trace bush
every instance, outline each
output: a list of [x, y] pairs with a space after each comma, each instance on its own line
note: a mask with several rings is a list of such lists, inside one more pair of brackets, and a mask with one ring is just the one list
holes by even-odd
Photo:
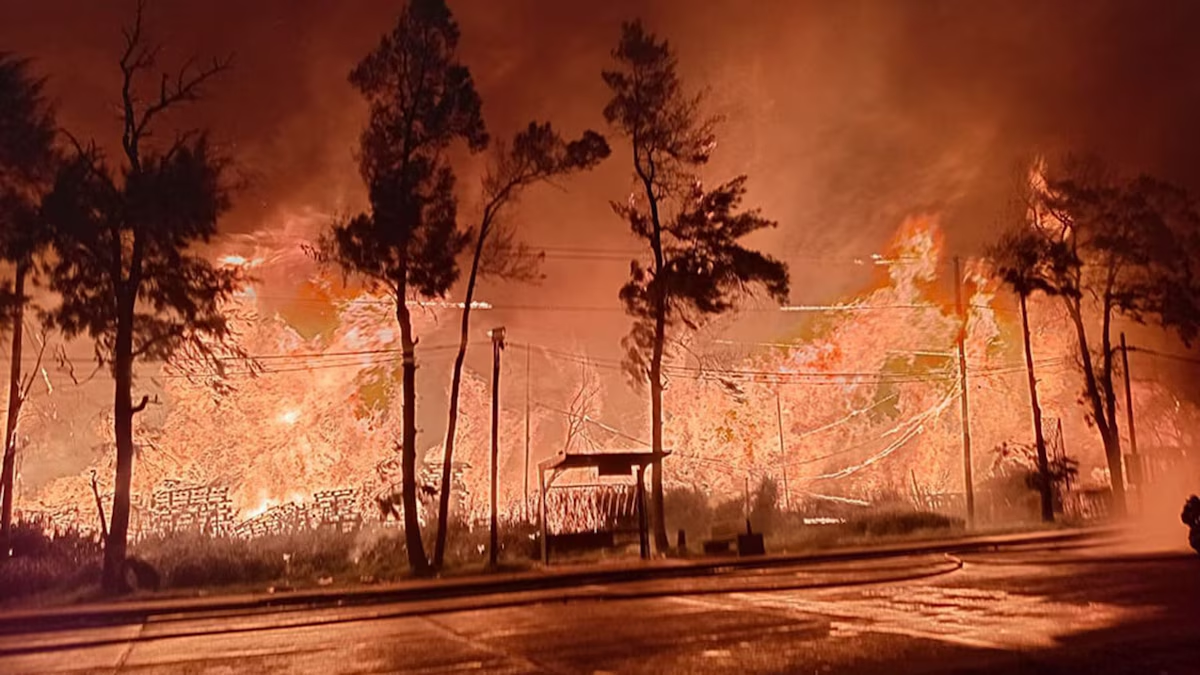
[[685, 531], [689, 542], [697, 543], [709, 537], [714, 518], [709, 499], [699, 488], [678, 487], [667, 490], [664, 495], [664, 512], [668, 533], [672, 535], [681, 529]]
[[923, 511], [884, 511], [875, 513], [863, 514], [848, 520], [841, 526], [844, 531], [852, 535], [877, 537], [909, 535], [921, 531], [941, 530], [962, 528], [964, 524], [963, 519], [948, 516], [939, 513]]
[[328, 529], [320, 529], [284, 535], [267, 536], [251, 540], [228, 537], [215, 538], [195, 533], [178, 533], [144, 539], [134, 545], [132, 553], [144, 559], [158, 570], [166, 587], [185, 588], [205, 586], [278, 581], [314, 581], [322, 577], [344, 576], [355, 571], [351, 555], [356, 534]]
[[751, 502], [750, 520], [755, 532], [769, 532], [774, 529], [778, 515], [779, 489], [778, 485], [774, 479], [765, 476], [757, 487]]
[[[447, 532], [446, 568], [455, 568], [486, 563], [489, 557], [487, 547], [490, 543], [490, 530], [486, 521], [473, 526], [461, 520], [453, 520]], [[499, 552], [498, 560], [501, 564], [518, 562], [523, 563], [540, 558], [539, 528], [535, 524], [521, 520], [500, 520], [498, 536]]]
[[101, 547], [98, 541], [74, 531], [57, 533], [53, 536], [36, 526], [25, 523], [15, 523], [11, 531], [12, 556], [0, 561], [0, 602], [7, 601], [43, 592], [75, 590], [98, 584], [100, 576]]
[[285, 564], [282, 553], [270, 545], [233, 538], [211, 538], [200, 534], [180, 533], [140, 541], [133, 548], [134, 553], [148, 562], [158, 571], [165, 587], [186, 588], [243, 583], [269, 582], [284, 576]]
[[403, 530], [386, 528], [379, 526], [368, 526], [358, 532], [351, 547], [350, 560], [358, 574], [359, 580], [370, 581], [393, 581], [405, 577], [408, 573], [406, 546]]

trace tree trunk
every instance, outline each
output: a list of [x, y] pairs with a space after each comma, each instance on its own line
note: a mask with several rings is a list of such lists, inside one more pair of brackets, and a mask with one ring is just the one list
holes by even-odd
[[402, 362], [403, 398], [401, 465], [402, 463], [402, 501], [407, 557], [413, 575], [426, 576], [430, 573], [429, 563], [425, 554], [418, 517], [416, 471], [416, 435], [415, 412], [416, 403], [415, 378], [415, 341], [412, 333], [411, 318], [406, 302], [406, 289], [403, 284], [396, 289], [397, 309], [396, 314], [401, 333], [403, 364]]
[[1039, 475], [1039, 489], [1041, 497], [1041, 514], [1043, 522], [1053, 522], [1054, 518], [1052, 488], [1047, 453], [1042, 425], [1042, 414], [1038, 397], [1028, 318], [1026, 296], [1020, 295], [1020, 305], [1024, 347], [1033, 420], [1037, 457], [1037, 468]]
[[[651, 526], [653, 530], [656, 550], [662, 552], [669, 550], [669, 542], [665, 524], [663, 475], [663, 447], [662, 362], [665, 342], [667, 302], [666, 291], [659, 284], [655, 283], [654, 313], [655, 329], [649, 373], [651, 398], [651, 460], [653, 468], [650, 505]], [[650, 241], [654, 260], [654, 280], [658, 282], [666, 263], [663, 250], [662, 231], [658, 200], [654, 187], [653, 178], [642, 171], [635, 155], [635, 165], [642, 180], [651, 213], [652, 232]]]
[[11, 531], [15, 484], [16, 431], [22, 404], [21, 380], [22, 376], [21, 366], [23, 335], [23, 317], [25, 305], [24, 294], [28, 265], [26, 261], [20, 261], [16, 267], [14, 285], [14, 295], [16, 302], [13, 308], [12, 323], [13, 321], [10, 369], [10, 382], [2, 468], [0, 472], [0, 492], [2, 499], [0, 506], [0, 560], [7, 559], [11, 546]]
[[114, 493], [109, 534], [105, 547], [102, 581], [104, 590], [109, 593], [121, 593], [129, 591], [124, 574], [131, 506], [131, 490], [134, 450], [132, 428], [133, 414], [132, 397], [132, 307], [125, 307], [131, 303], [119, 301], [118, 325], [114, 349], [114, 431], [117, 457]]
[[1106, 294], [1102, 311], [1102, 353], [1103, 364], [1098, 385], [1102, 389], [1104, 396], [1104, 406], [1107, 435], [1103, 438], [1107, 463], [1110, 471], [1110, 480], [1113, 492], [1113, 516], [1124, 516], [1127, 509], [1125, 491], [1123, 465], [1123, 453], [1120, 442], [1119, 427], [1116, 414], [1116, 397], [1113, 382], [1113, 351], [1111, 337], [1112, 309], [1112, 297]]
[[1076, 299], [1066, 298], [1066, 307], [1077, 332], [1085, 382], [1085, 392], [1090, 405], [1093, 419], [1101, 436], [1105, 449], [1106, 459], [1110, 472], [1110, 484], [1112, 492], [1112, 508], [1114, 516], [1121, 517], [1126, 513], [1124, 483], [1120, 443], [1116, 428], [1107, 417], [1104, 403], [1094, 369], [1081, 310]]
[[444, 455], [439, 502], [438, 523], [434, 552], [433, 569], [441, 569], [444, 561], [444, 554], [449, 524], [448, 520], [452, 481], [452, 462], [457, 423], [461, 379], [469, 338], [469, 325], [471, 305], [476, 284], [482, 251], [487, 231], [485, 225], [480, 230], [474, 253], [463, 306], [460, 333], [460, 343], [453, 367], [449, 407], [447, 431], [444, 443]]
[[663, 449], [662, 363], [665, 335], [665, 320], [663, 304], [660, 300], [655, 319], [655, 336], [650, 367], [651, 412], [652, 434], [652, 460], [654, 469], [652, 477], [651, 496], [651, 511], [656, 551], [662, 552], [668, 550], [669, 542], [665, 524], [663, 474]]

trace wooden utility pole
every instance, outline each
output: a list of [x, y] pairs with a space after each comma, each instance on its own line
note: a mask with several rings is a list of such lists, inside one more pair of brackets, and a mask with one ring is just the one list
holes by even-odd
[[781, 403], [779, 391], [777, 386], [775, 392], [777, 411], [777, 417], [778, 435], [780, 451], [780, 462], [783, 488], [784, 504], [784, 510], [790, 512], [790, 493], [787, 474], [787, 458], [786, 454], [782, 421]]
[[531, 390], [531, 345], [526, 344], [525, 400], [524, 419], [525, 424], [523, 482], [523, 512], [526, 523], [530, 522], [529, 501], [530, 440], [531, 436], [530, 422]]
[[645, 486], [644, 481], [645, 465], [636, 465], [635, 470], [636, 483], [635, 494], [639, 527], [639, 551], [641, 559], [650, 560], [650, 545], [648, 521], [646, 509]]
[[505, 330], [502, 326], [489, 331], [493, 346], [492, 405], [491, 434], [491, 469], [490, 482], [491, 486], [490, 503], [490, 533], [489, 564], [490, 568], [495, 569], [498, 563], [498, 451], [500, 365], [500, 356], [504, 346]]
[[1131, 485], [1135, 486], [1139, 508], [1141, 510], [1142, 488], [1146, 479], [1138, 451], [1134, 417], [1130, 372], [1128, 358], [1128, 351], [1125, 333], [1121, 332], [1120, 336], [1126, 405], [1127, 421], [1129, 431], [1131, 468], [1126, 474], [1128, 480]]
[[964, 477], [964, 486], [967, 527], [973, 527], [975, 516], [975, 502], [973, 488], [973, 471], [972, 458], [965, 344], [967, 325], [967, 316], [962, 299], [962, 282], [960, 258], [956, 256], [954, 260], [954, 280], [956, 311], [959, 317], [960, 323], [957, 335], [958, 367], [959, 372], [960, 400]]

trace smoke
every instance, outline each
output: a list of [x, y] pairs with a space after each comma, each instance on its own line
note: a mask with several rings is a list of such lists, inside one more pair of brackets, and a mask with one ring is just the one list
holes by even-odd
[[[536, 0], [452, 0], [462, 30], [464, 59], [474, 70], [491, 128], [504, 135], [531, 118], [548, 118], [568, 129], [604, 126], [599, 113], [607, 95], [599, 78], [623, 19], [640, 16], [675, 44], [689, 85], [709, 90], [712, 111], [726, 116], [714, 176], [748, 172], [755, 201], [782, 224], [775, 242], [788, 252], [835, 256], [845, 249], [868, 251], [881, 244], [902, 217], [920, 211], [941, 211], [955, 250], [969, 251], [986, 239], [1015, 160], [1029, 152], [1061, 147], [1095, 150], [1115, 161], [1197, 186], [1192, 125], [1200, 109], [1200, 48], [1191, 38], [1200, 10], [1194, 3], [1104, 0], [1087, 3], [1015, 1], [893, 3], [885, 0], [851, 2], [624, 0], [587, 4]], [[362, 198], [352, 153], [364, 110], [344, 78], [349, 69], [391, 25], [402, 2], [378, 0], [331, 4], [312, 0], [261, 0], [255, 3], [149, 3], [148, 28], [165, 46], [163, 66], [182, 63], [189, 55], [235, 54], [237, 69], [212, 87], [207, 101], [174, 119], [175, 125], [208, 125], [256, 181], [226, 225], [238, 232], [264, 228], [284, 209], [312, 208], [327, 213], [359, 206]], [[113, 118], [121, 25], [129, 19], [133, 3], [0, 0], [7, 21], [0, 28], [0, 45], [37, 59], [67, 126], [112, 144], [118, 131]], [[532, 195], [521, 212], [522, 225], [535, 243], [565, 238], [576, 244], [626, 245], [623, 226], [605, 207], [628, 190], [626, 160], [620, 153], [594, 176], [571, 183], [566, 194]], [[468, 201], [472, 194], [469, 169], [462, 180]]]

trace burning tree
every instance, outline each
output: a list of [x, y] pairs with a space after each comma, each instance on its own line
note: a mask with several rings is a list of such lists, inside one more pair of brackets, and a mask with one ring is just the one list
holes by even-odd
[[455, 432], [458, 416], [458, 396], [469, 337], [469, 321], [477, 281], [481, 275], [509, 279], [530, 279], [535, 277], [537, 260], [525, 246], [517, 241], [513, 230], [505, 225], [501, 214], [517, 202], [525, 189], [536, 184], [592, 168], [610, 154], [608, 144], [602, 136], [589, 130], [580, 139], [567, 142], [547, 123], [532, 122], [508, 144], [497, 143], [492, 163], [482, 181], [483, 209], [475, 233], [475, 244], [463, 303], [459, 349], [453, 367], [439, 506], [439, 518], [433, 565], [439, 569], [443, 562], [448, 525]]
[[111, 367], [115, 383], [113, 417], [116, 452], [115, 485], [109, 534], [105, 549], [103, 584], [110, 593], [123, 590], [134, 454], [133, 417], [145, 409], [149, 396], [136, 405], [132, 401], [134, 361], [167, 359], [182, 343], [195, 343], [203, 336], [222, 336], [228, 330], [220, 306], [238, 286], [239, 276], [234, 270], [218, 268], [193, 251], [193, 245], [208, 242], [217, 230], [217, 219], [230, 205], [226, 163], [213, 149], [204, 133], [182, 133], [164, 149], [148, 144], [154, 123], [167, 111], [200, 98], [205, 84], [229, 67], [229, 60], [218, 60], [197, 71], [185, 66], [175, 77], [163, 76], [155, 94], [147, 99], [137, 92], [137, 80], [156, 65], [159, 48], [147, 45], [143, 31], [143, 6], [139, 4], [133, 24], [124, 31], [125, 48], [120, 58], [124, 164], [116, 171], [97, 148], [76, 143], [76, 150], [47, 200], [47, 211], [54, 226], [56, 255], [50, 267], [51, 288], [62, 296], [52, 318], [68, 337], [87, 335], [93, 342], [97, 362]]
[[[1200, 329], [1200, 287], [1192, 267], [1200, 252], [1200, 220], [1191, 197], [1181, 188], [1145, 175], [1129, 178], [1117, 175], [1092, 159], [1067, 158], [1058, 169], [1035, 171], [1031, 226], [1040, 237], [1043, 255], [1053, 262], [1046, 266], [1045, 285], [1061, 299], [1077, 335], [1078, 353], [1083, 371], [1088, 415], [1101, 437], [1110, 474], [1114, 510], [1119, 516], [1125, 512], [1125, 489], [1114, 383], [1113, 319], [1119, 316], [1141, 323], [1154, 322], [1189, 343]], [[1095, 326], [1089, 334], [1086, 318], [1093, 310], [1099, 313], [1099, 352], [1093, 352], [1096, 338]]]
[[43, 96], [43, 82], [31, 74], [29, 61], [0, 52], [0, 259], [12, 266], [11, 286], [7, 278], [0, 290], [0, 321], [11, 329], [11, 353], [7, 419], [4, 438], [2, 471], [0, 475], [0, 559], [7, 556], [14, 498], [16, 434], [22, 406], [33, 380], [22, 376], [22, 356], [26, 307], [30, 300], [26, 293], [26, 285], [34, 268], [35, 258], [48, 241], [49, 232], [41, 213], [41, 201], [51, 184], [57, 157], [53, 147], [56, 128], [54, 117]]
[[457, 60], [458, 27], [443, 0], [412, 0], [403, 10], [395, 27], [351, 72], [350, 81], [368, 101], [371, 117], [361, 137], [360, 171], [369, 191], [370, 211], [334, 226], [319, 246], [324, 256], [350, 272], [386, 289], [394, 299], [403, 352], [402, 496], [409, 565], [416, 574], [426, 574], [431, 567], [424, 551], [417, 514], [416, 476], [415, 357], [416, 343], [408, 303], [410, 292], [425, 297], [443, 296], [460, 275], [456, 257], [467, 247], [469, 236], [457, 227], [457, 201], [454, 191], [455, 176], [444, 155], [448, 146], [460, 139], [473, 151], [483, 150], [488, 140], [481, 114], [481, 103], [468, 69]]
[[646, 31], [639, 20], [624, 24], [621, 39], [613, 54], [618, 69], [602, 73], [613, 96], [603, 111], [607, 122], [630, 142], [636, 191], [626, 203], [613, 203], [615, 212], [628, 222], [633, 233], [647, 243], [652, 259], [647, 266], [636, 260], [631, 263], [631, 279], [619, 292], [628, 314], [636, 318], [633, 329], [624, 341], [627, 371], [635, 383], [649, 382], [651, 405], [651, 440], [653, 457], [652, 510], [656, 548], [666, 550], [668, 542], [663, 511], [663, 359], [668, 330], [681, 323], [693, 328], [699, 316], [719, 314], [731, 308], [734, 295], [760, 283], [774, 299], [786, 298], [789, 278], [785, 264], [739, 245], [741, 237], [776, 224], [754, 210], [740, 211], [747, 179], [744, 175], [707, 190], [695, 172], [706, 163], [715, 144], [715, 119], [700, 116], [701, 97], [685, 94], [678, 76], [676, 56], [667, 42]]

